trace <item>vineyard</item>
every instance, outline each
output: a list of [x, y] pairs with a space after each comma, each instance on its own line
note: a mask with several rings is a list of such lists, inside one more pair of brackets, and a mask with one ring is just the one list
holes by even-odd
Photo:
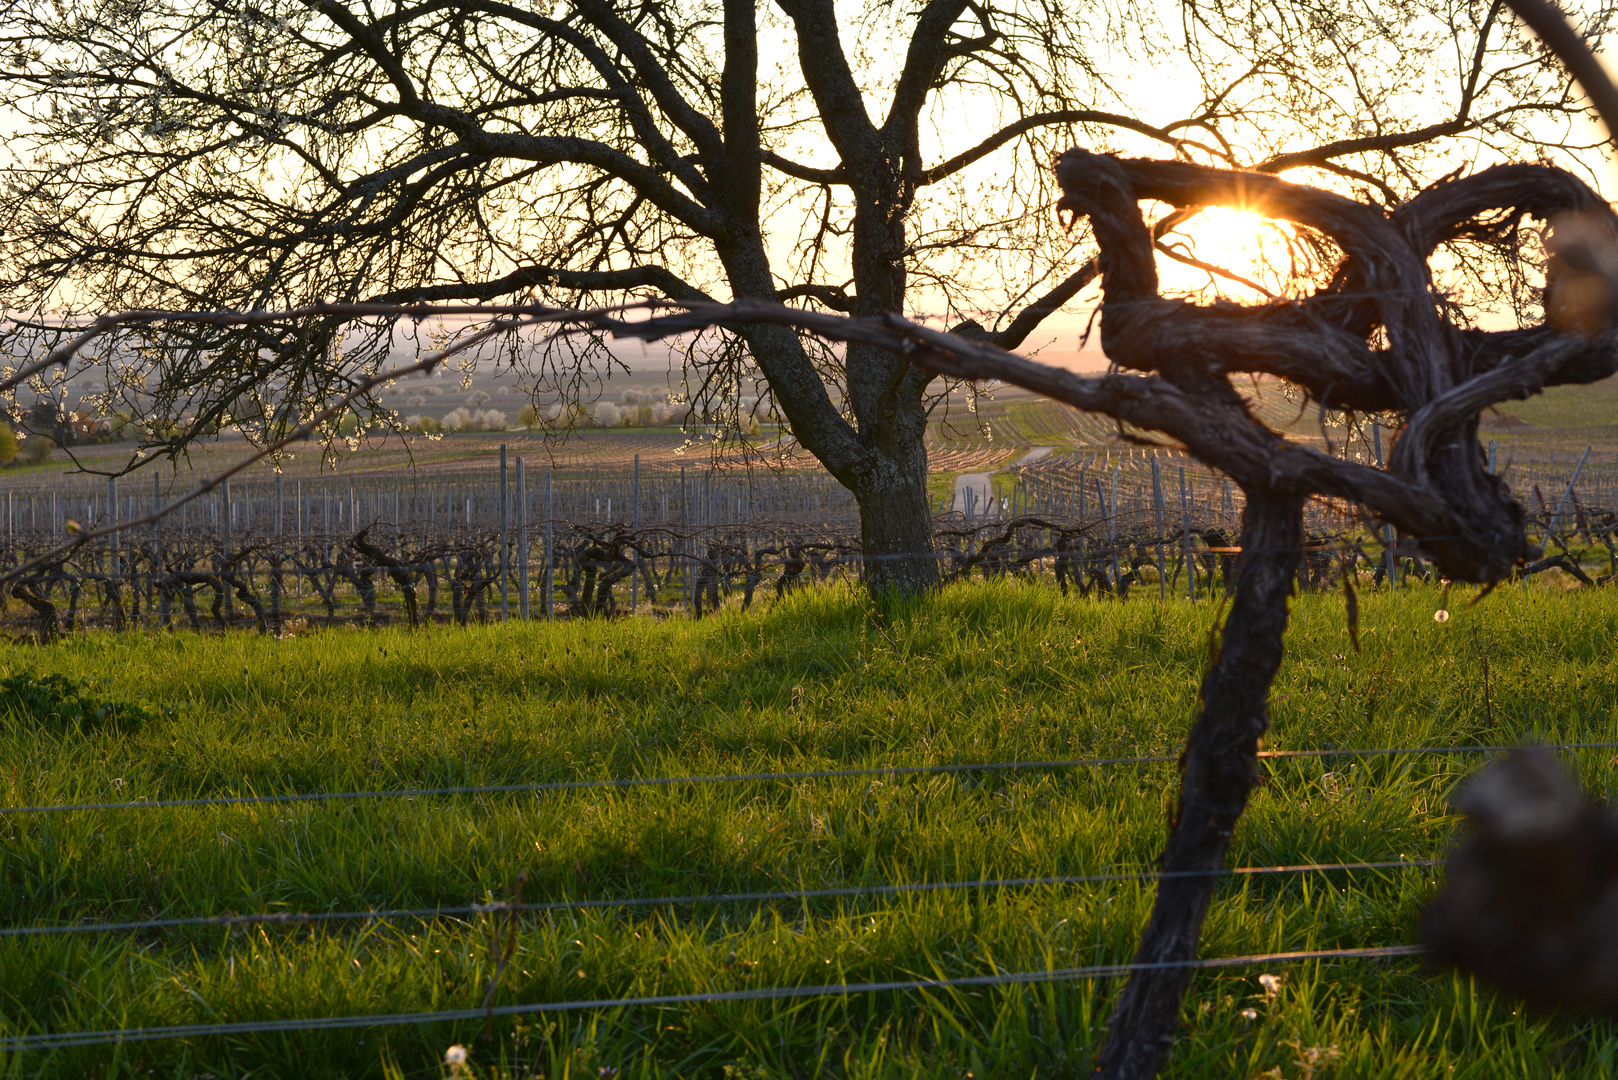
[[[669, 468], [556, 472], [532, 472], [500, 447], [483, 469], [434, 470], [403, 484], [381, 476], [255, 481], [229, 485], [168, 515], [155, 527], [130, 530], [33, 567], [0, 594], [0, 618], [12, 631], [46, 640], [84, 628], [248, 628], [279, 635], [313, 625], [445, 624], [644, 613], [704, 615], [732, 602], [746, 609], [762, 596], [779, 598], [800, 587], [858, 577], [862, 570], [855, 503], [848, 492], [823, 473]], [[1219, 596], [1231, 581], [1242, 500], [1226, 478], [1170, 451], [1053, 455], [1010, 469], [1005, 495], [968, 487], [935, 505], [935, 548], [944, 581], [1018, 576], [1084, 595]], [[1618, 574], [1618, 468], [1586, 452], [1574, 463], [1513, 461], [1505, 475], [1523, 486], [1544, 556], [1523, 574], [1556, 568], [1589, 585]], [[141, 517], [166, 504], [156, 486], [143, 493], [71, 479], [5, 491], [0, 565], [16, 567], [47, 555], [77, 529]], [[1310, 543], [1298, 585], [1305, 591], [1335, 587], [1349, 571], [1372, 584], [1433, 576], [1414, 540], [1375, 526], [1351, 508], [1319, 500], [1308, 511]]]

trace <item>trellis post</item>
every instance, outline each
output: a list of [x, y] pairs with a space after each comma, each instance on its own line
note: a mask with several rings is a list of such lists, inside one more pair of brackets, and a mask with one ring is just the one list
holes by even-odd
[[1155, 520], [1157, 565], [1160, 589], [1160, 602], [1166, 602], [1167, 584], [1163, 539], [1164, 531], [1164, 501], [1158, 456], [1154, 453], [1151, 459], [1151, 469]]
[[553, 597], [552, 593], [554, 561], [552, 511], [552, 473], [547, 471], [545, 481], [545, 562], [543, 592], [546, 620], [550, 621], [554, 618]]
[[1182, 513], [1183, 559], [1188, 581], [1188, 598], [1194, 601], [1197, 596], [1195, 571], [1192, 561], [1192, 549], [1190, 527], [1188, 494], [1185, 468], [1181, 465], [1179, 471], [1180, 500]]
[[[1398, 588], [1398, 566], [1394, 546], [1394, 528], [1389, 522], [1383, 526], [1384, 555], [1386, 567], [1386, 573], [1390, 588]], [[1383, 455], [1380, 422], [1374, 420], [1372, 426], [1374, 455], [1378, 469], [1383, 467]]]
[[508, 586], [509, 582], [508, 535], [508, 519], [507, 446], [502, 443], [499, 447], [499, 491], [498, 495], [501, 621], [508, 621], [509, 614]]
[[525, 460], [519, 455], [516, 459], [517, 511], [517, 523], [518, 535], [517, 542], [519, 610], [519, 618], [523, 621], [530, 620], [529, 554], [529, 507], [526, 486]]
[[1118, 491], [1119, 465], [1113, 464], [1111, 498], [1108, 520], [1108, 540], [1112, 553], [1113, 581], [1115, 593], [1121, 594], [1122, 587], [1121, 568], [1116, 539], [1116, 529], [1118, 513]]
[[640, 521], [641, 488], [640, 483], [640, 456], [637, 452], [634, 456], [632, 515], [632, 534], [635, 538], [632, 554], [633, 563], [631, 593], [631, 614], [638, 612], [638, 586], [640, 567], [638, 544], [638, 532]]

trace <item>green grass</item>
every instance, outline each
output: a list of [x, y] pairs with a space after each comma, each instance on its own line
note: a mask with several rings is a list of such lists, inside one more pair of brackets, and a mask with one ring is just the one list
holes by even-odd
[[1564, 429], [1610, 438], [1618, 431], [1614, 410], [1618, 407], [1618, 379], [1608, 378], [1593, 384], [1553, 387], [1522, 401], [1505, 402], [1497, 406], [1499, 412], [1543, 428]]
[[[879, 626], [854, 591], [807, 592], [772, 607], [699, 622], [643, 620], [423, 631], [331, 632], [295, 639], [104, 634], [0, 652], [0, 675], [61, 674], [90, 683], [75, 704], [0, 718], [0, 782], [12, 804], [1175, 752], [1188, 721], [1215, 607], [1066, 600], [1040, 587], [976, 583], [951, 589]], [[530, 901], [1150, 869], [1173, 797], [1171, 766], [1120, 768], [257, 806], [0, 816], [0, 924], [465, 903], [506, 896], [523, 870]], [[1052, 1077], [1084, 1074], [1117, 984], [1086, 983], [607, 1011], [501, 1022], [487, 1044], [477, 1023], [152, 1042], [0, 1056], [0, 1076], [436, 1076], [446, 1046], [467, 1043], [478, 1077]], [[1150, 888], [1129, 882], [784, 903], [578, 910], [526, 919], [498, 998], [506, 1003], [1040, 969], [1127, 960], [1150, 906]], [[1275, 696], [1273, 746], [1294, 748], [1618, 737], [1618, 595], [1504, 589], [1438, 625], [1436, 591], [1361, 595], [1361, 655], [1350, 651], [1340, 596], [1301, 597]], [[492, 965], [486, 922], [442, 921], [0, 939], [0, 1028], [6, 1033], [479, 1007]], [[1618, 1028], [1607, 1022], [1530, 1016], [1472, 982], [1401, 960], [1283, 965], [1281, 993], [1267, 1001], [1253, 969], [1202, 973], [1188, 1002], [1173, 1076], [1258, 1077], [1316, 1077], [1590, 1077], [1618, 1068]], [[1419, 858], [1441, 853], [1455, 826], [1445, 802], [1471, 761], [1412, 756], [1278, 764], [1238, 832], [1236, 864]], [[1234, 881], [1221, 888], [1204, 940], [1205, 956], [1408, 942], [1435, 875], [1417, 870]], [[1610, 752], [1580, 755], [1584, 782], [1608, 799], [1618, 778]]]

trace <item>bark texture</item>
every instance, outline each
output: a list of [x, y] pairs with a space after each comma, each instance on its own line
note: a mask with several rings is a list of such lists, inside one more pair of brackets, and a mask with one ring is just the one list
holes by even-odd
[[[876, 456], [860, 473], [853, 488], [860, 507], [863, 564], [862, 578], [873, 595], [890, 596], [915, 594], [937, 584], [939, 577], [938, 561], [934, 556], [931, 510], [926, 485], [926, 453], [919, 430], [893, 442], [897, 445]], [[925, 429], [925, 415], [920, 413], [907, 427]]]
[[[1182, 754], [1178, 805], [1160, 865], [1164, 873], [1188, 875], [1161, 879], [1153, 912], [1134, 957], [1136, 963], [1181, 963], [1196, 958], [1202, 923], [1210, 905], [1235, 828], [1255, 782], [1258, 741], [1268, 727], [1267, 694], [1282, 660], [1287, 604], [1301, 553], [1303, 499], [1247, 492], [1235, 595], [1219, 651], [1203, 678], [1200, 706]], [[1108, 1039], [1099, 1061], [1099, 1075], [1114, 1080], [1154, 1077], [1172, 1051], [1182, 1001], [1195, 973], [1191, 967], [1138, 971], [1126, 986], [1111, 1017]]]

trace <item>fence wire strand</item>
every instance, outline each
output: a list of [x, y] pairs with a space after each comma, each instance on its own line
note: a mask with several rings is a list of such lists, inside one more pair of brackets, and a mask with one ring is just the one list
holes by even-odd
[[[225, 806], [245, 806], [375, 799], [619, 789], [717, 783], [766, 782], [872, 777], [1095, 768], [1176, 762], [1180, 756], [1167, 754], [1102, 758], [870, 767], [849, 769], [721, 774], [662, 777], [635, 777], [497, 785], [459, 785], [428, 788], [143, 800], [0, 807], [0, 815]], [[1504, 745], [1468, 745], [1447, 747], [1337, 748], [1310, 750], [1267, 750], [1257, 753], [1260, 760], [1411, 755], [1454, 755], [1504, 753], [1519, 747]], [[1546, 749], [1565, 751], [1618, 748], [1618, 741], [1541, 744]]]
[[1253, 877], [1270, 875], [1428, 868], [1439, 865], [1439, 859], [1401, 860], [1389, 861], [1242, 867], [1203, 871], [1131, 872], [835, 887], [790, 891], [765, 891], [647, 897], [605, 898], [516, 903], [498, 902], [448, 907], [328, 912], [279, 912], [188, 917], [135, 921], [0, 928], [0, 938], [67, 934], [133, 932], [190, 927], [230, 927], [248, 925], [295, 925], [333, 921], [455, 918], [485, 914], [734, 903], [769, 903], [834, 898], [918, 894], [963, 890], [984, 890], [1208, 877]]
[[617, 1009], [823, 997], [846, 997], [860, 994], [978, 988], [1049, 983], [1112, 977], [1142, 971], [1180, 969], [1201, 970], [1311, 961], [1398, 958], [1422, 955], [1419, 945], [1371, 947], [1284, 952], [1180, 961], [1114, 964], [973, 976], [778, 987], [536, 1003], [428, 1012], [297, 1018], [268, 1021], [228, 1022], [25, 1035], [0, 1038], [0, 1053], [139, 1041], [473, 1021], [501, 1017], [600, 1009]]

